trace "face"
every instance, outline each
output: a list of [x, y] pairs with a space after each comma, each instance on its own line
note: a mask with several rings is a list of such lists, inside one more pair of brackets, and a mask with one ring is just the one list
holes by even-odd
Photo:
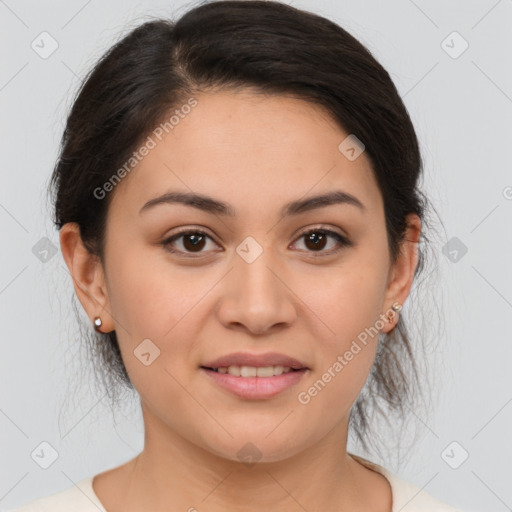
[[[217, 92], [195, 96], [198, 104], [159, 140], [153, 135], [156, 145], [115, 188], [108, 215], [103, 268], [105, 312], [88, 306], [91, 318], [101, 313], [105, 332], [115, 329], [128, 373], [142, 400], [146, 432], [157, 431], [177, 436], [226, 459], [239, 460], [238, 451], [249, 442], [263, 462], [285, 459], [316, 444], [329, 433], [345, 431], [351, 407], [368, 377], [375, 355], [379, 336], [367, 333], [392, 329], [382, 316], [394, 301], [404, 302], [412, 274], [391, 266], [382, 199], [366, 153], [350, 160], [338, 147], [348, 135], [317, 106], [293, 98], [261, 96], [247, 91]], [[276, 353], [299, 360], [307, 369], [270, 378], [285, 384], [270, 384], [266, 395], [256, 395], [262, 384], [247, 384], [245, 394], [227, 389], [218, 383], [228, 376], [202, 369], [209, 361], [237, 352], [256, 354]], [[148, 201], [173, 192], [206, 196], [227, 206], [228, 213], [176, 202], [157, 201], [144, 207]], [[352, 200], [285, 209], [291, 203], [334, 192], [349, 194]], [[412, 268], [409, 260], [402, 268]]]

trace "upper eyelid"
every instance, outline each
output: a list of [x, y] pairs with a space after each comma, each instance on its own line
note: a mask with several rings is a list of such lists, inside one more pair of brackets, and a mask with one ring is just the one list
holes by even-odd
[[[298, 233], [294, 234], [294, 242], [304, 236], [311, 232], [318, 231], [324, 231], [329, 236], [333, 238], [338, 236], [343, 240], [337, 240], [338, 244], [352, 245], [347, 235], [343, 233], [339, 233], [333, 228], [321, 225], [314, 225], [308, 228], [301, 229]], [[170, 245], [171, 242], [174, 242], [180, 238], [189, 234], [200, 233], [208, 237], [217, 245], [219, 245], [216, 241], [214, 236], [209, 234], [206, 228], [200, 227], [196, 228], [192, 227], [190, 228], [184, 228], [180, 231], [169, 236], [164, 239], [164, 244]], [[330, 252], [328, 251], [319, 251], [319, 253], [324, 252]], [[194, 254], [192, 253], [184, 252], [187, 254]], [[200, 252], [196, 254], [202, 254]]]
[[[314, 225], [310, 227], [301, 229], [293, 235], [296, 238], [304, 235], [314, 230], [331, 232], [340, 236], [344, 238], [348, 238], [348, 235], [342, 232], [341, 233], [337, 232], [335, 228], [328, 226], [323, 225]], [[214, 240], [216, 236], [209, 234], [208, 228], [200, 227], [192, 227], [188, 228], [183, 228], [179, 231], [173, 234], [166, 237], [166, 240], [176, 237], [183, 236], [189, 234], [198, 233], [202, 233]]]

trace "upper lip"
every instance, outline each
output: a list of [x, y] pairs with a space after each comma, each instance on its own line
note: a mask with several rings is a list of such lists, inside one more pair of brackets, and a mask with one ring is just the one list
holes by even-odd
[[236, 352], [218, 358], [201, 365], [204, 367], [217, 369], [217, 368], [233, 366], [241, 366], [264, 367], [282, 365], [280, 366], [289, 367], [293, 369], [307, 369], [307, 366], [297, 359], [278, 353], [274, 353], [254, 354], [242, 352]]

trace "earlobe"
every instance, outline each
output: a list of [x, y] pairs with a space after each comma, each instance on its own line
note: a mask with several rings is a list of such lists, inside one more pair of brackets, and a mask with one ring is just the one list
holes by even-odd
[[110, 314], [110, 308], [102, 264], [99, 257], [89, 252], [82, 241], [78, 224], [74, 223], [67, 223], [62, 226], [59, 234], [61, 250], [66, 264], [73, 281], [75, 292], [91, 322], [97, 317], [101, 317], [102, 325], [102, 331], [107, 332], [114, 330], [113, 321]]
[[394, 311], [392, 305], [396, 303], [403, 305], [410, 291], [414, 279], [414, 275], [418, 264], [418, 245], [421, 232], [421, 219], [415, 214], [409, 214], [407, 217], [407, 226], [403, 241], [401, 243], [399, 256], [392, 268], [389, 281], [384, 304], [385, 310], [389, 316], [389, 321], [384, 328], [382, 332], [389, 332], [396, 326], [399, 311]]

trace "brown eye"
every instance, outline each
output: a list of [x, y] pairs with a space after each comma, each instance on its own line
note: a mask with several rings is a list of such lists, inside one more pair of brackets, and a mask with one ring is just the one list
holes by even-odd
[[323, 233], [313, 232], [307, 235], [304, 235], [305, 239], [305, 243], [306, 247], [315, 251], [324, 249], [327, 243], [328, 235]]
[[199, 249], [199, 251], [204, 248], [205, 242], [205, 236], [201, 234], [192, 233], [192, 234], [183, 235], [183, 244], [186, 250], [190, 250], [194, 252]]
[[[186, 255], [188, 253], [195, 253], [200, 254], [208, 251], [203, 251], [208, 239], [212, 240], [210, 236], [203, 231], [199, 230], [188, 230], [176, 234], [163, 241], [162, 244], [168, 252], [177, 253], [182, 253]], [[173, 245], [182, 238], [181, 244], [182, 248], [176, 249]]]
[[[338, 233], [331, 230], [316, 228], [308, 231], [299, 236], [299, 240], [304, 238], [305, 251], [319, 256], [328, 255], [338, 252], [341, 248], [354, 245], [348, 239]], [[208, 253], [208, 250], [204, 250], [207, 245], [208, 240], [213, 241], [213, 239], [205, 232], [201, 230], [193, 230], [189, 229], [173, 235], [162, 242], [162, 244], [167, 251], [188, 257], [193, 257], [204, 253]], [[329, 239], [336, 241], [326, 250], [329, 245]], [[181, 241], [181, 248], [179, 245], [178, 241]]]
[[[327, 254], [331, 254], [341, 249], [341, 247], [353, 245], [350, 241], [340, 234], [330, 230], [316, 228], [308, 231], [300, 235], [299, 239], [304, 239], [304, 244], [306, 248], [307, 252], [313, 252], [320, 253], [320, 255]], [[324, 250], [328, 243], [330, 237], [338, 243], [338, 248]], [[335, 242], [334, 246], [336, 246]]]

